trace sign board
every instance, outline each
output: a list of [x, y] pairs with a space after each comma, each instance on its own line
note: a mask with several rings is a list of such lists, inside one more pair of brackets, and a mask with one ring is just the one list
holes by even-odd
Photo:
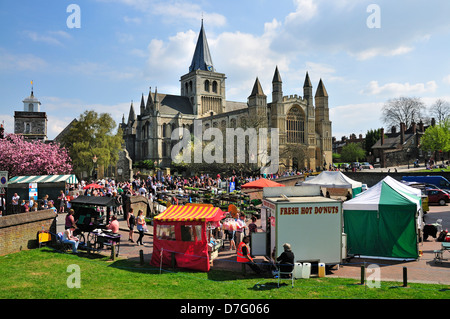
[[0, 195], [5, 195], [6, 193], [6, 189], [8, 186], [8, 172], [6, 171], [0, 171]]
[[230, 193], [234, 191], [235, 189], [235, 182], [230, 182], [229, 185], [229, 191]]
[[6, 171], [0, 171], [0, 188], [7, 188], [8, 186], [8, 172]]
[[32, 200], [37, 201], [38, 196], [37, 183], [29, 183], [29, 199]]
[[283, 197], [267, 199], [264, 199], [263, 203], [266, 208], [275, 206], [275, 210], [270, 209], [271, 213], [268, 217], [268, 224], [267, 226], [271, 233], [270, 237], [270, 250], [276, 247], [277, 256], [279, 256], [283, 250], [283, 243], [290, 243], [295, 256], [296, 260], [315, 260], [327, 264], [339, 264], [342, 259], [342, 227], [343, 223], [342, 208], [342, 202], [336, 200], [318, 196], [303, 196], [299, 197], [290, 197], [289, 200], [277, 201]]

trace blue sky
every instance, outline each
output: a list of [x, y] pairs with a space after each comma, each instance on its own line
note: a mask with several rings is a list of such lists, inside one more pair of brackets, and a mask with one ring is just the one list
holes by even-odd
[[[127, 119], [131, 100], [138, 107], [142, 93], [147, 96], [149, 87], [168, 94], [180, 94], [179, 78], [188, 72], [199, 30], [202, 16], [216, 72], [226, 73], [226, 96], [228, 100], [246, 102], [257, 76], [260, 80], [264, 91], [271, 102], [271, 81], [277, 65], [283, 81], [283, 95], [301, 94], [306, 71], [308, 71], [315, 90], [321, 77], [328, 92], [333, 135], [339, 138], [353, 133], [364, 135], [368, 130], [382, 127], [381, 108], [387, 100], [401, 96], [418, 97], [429, 107], [438, 98], [450, 101], [450, 18], [450, 2], [446, 0], [419, 1], [292, 0], [272, 1], [268, 0], [224, 1], [198, 0], [70, 0], [10, 1], [0, 0], [0, 97], [0, 121], [4, 123], [7, 132], [12, 132], [14, 111], [24, 110], [22, 100], [30, 94], [30, 81], [34, 80], [34, 91], [48, 117], [48, 138], [52, 139], [73, 119], [86, 110], [108, 112], [119, 122], [124, 114]], [[74, 11], [66, 12], [71, 3], [80, 7], [80, 28], [68, 28], [67, 19]], [[369, 28], [368, 19], [379, 23], [379, 28]], [[376, 5], [377, 11], [368, 10], [372, 4]]]

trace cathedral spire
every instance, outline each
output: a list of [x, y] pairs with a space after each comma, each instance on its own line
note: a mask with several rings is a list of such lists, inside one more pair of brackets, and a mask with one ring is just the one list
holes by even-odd
[[146, 105], [146, 109], [149, 110], [151, 109], [153, 103], [153, 99], [151, 93], [151, 86], [149, 89], [149, 92]]
[[308, 72], [306, 72], [305, 80], [304, 82], [304, 86], [302, 87], [307, 88], [312, 88], [312, 84], [311, 83]]
[[130, 110], [129, 112], [128, 123], [136, 121], [136, 115], [134, 110], [133, 101], [131, 101]]
[[250, 96], [265, 96], [264, 92], [263, 91], [262, 87], [258, 78], [257, 76], [252, 92]]
[[319, 97], [328, 97], [328, 95], [324, 85], [322, 81], [322, 79], [320, 79], [318, 87], [316, 91], [316, 95], [314, 96]]
[[140, 114], [143, 115], [145, 111], [145, 104], [144, 99], [144, 95], [142, 92], [140, 107]]
[[215, 71], [210, 53], [208, 44], [205, 31], [203, 25], [203, 20], [202, 18], [201, 29], [198, 38], [192, 61], [188, 71], [191, 72], [197, 70], [211, 71]]

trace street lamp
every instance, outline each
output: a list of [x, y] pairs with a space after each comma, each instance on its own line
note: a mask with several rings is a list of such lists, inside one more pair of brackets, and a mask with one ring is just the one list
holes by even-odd
[[97, 178], [97, 159], [98, 159], [95, 154], [93, 158], [92, 158], [94, 165], [94, 171], [93, 176], [96, 181]]

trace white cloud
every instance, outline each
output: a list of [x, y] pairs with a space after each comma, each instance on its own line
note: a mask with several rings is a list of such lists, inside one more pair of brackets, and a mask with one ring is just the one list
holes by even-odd
[[[202, 16], [209, 26], [222, 26], [226, 24], [226, 17], [221, 14], [213, 12], [208, 12], [201, 7], [203, 6], [184, 0], [169, 0], [159, 1], [137, 0], [97, 0], [101, 2], [108, 2], [121, 3], [130, 6], [147, 14], [162, 16], [165, 23], [186, 22], [198, 24]], [[128, 22], [140, 23], [140, 19], [125, 17], [123, 21]]]
[[392, 56], [403, 55], [408, 53], [412, 51], [414, 49], [411, 47], [405, 46], [401, 46], [390, 50], [385, 48], [377, 47], [371, 48], [354, 53], [350, 52], [350, 55], [357, 56], [355, 57], [359, 60], [365, 60], [376, 57], [377, 56]]
[[28, 31], [23, 31], [23, 34], [35, 42], [43, 43], [47, 44], [60, 46], [63, 45], [62, 40], [63, 39], [69, 39], [72, 37], [67, 32], [63, 31], [49, 31], [44, 34], [39, 33], [34, 31], [30, 31], [26, 30]]
[[32, 54], [16, 54], [10, 53], [5, 50], [0, 48], [0, 70], [18, 71], [31, 71], [42, 70], [48, 67], [48, 63], [43, 59]]
[[129, 23], [140, 24], [142, 20], [140, 20], [142, 19], [137, 17], [131, 18], [127, 16], [123, 16], [125, 17], [123, 18], [124, 22]]
[[296, 7], [295, 12], [289, 13], [285, 20], [287, 24], [290, 23], [298, 24], [299, 23], [301, 24], [310, 20], [314, 17], [315, 17], [318, 11], [316, 1], [312, 0], [294, 0], [294, 3]]
[[[338, 140], [343, 136], [348, 136], [353, 133], [357, 135], [362, 134], [364, 137], [368, 130], [381, 128], [383, 125], [379, 119], [384, 103], [372, 102], [374, 103], [366, 103], [342, 105], [334, 107], [330, 109], [330, 119], [332, 122], [333, 134]], [[364, 130], [360, 129], [364, 127]]]
[[447, 84], [450, 84], [450, 74], [448, 75], [443, 78], [443, 82]]
[[385, 95], [394, 96], [409, 95], [411, 94], [416, 95], [426, 93], [432, 93], [436, 91], [437, 85], [435, 81], [430, 81], [425, 83], [421, 83], [411, 84], [407, 82], [405, 83], [397, 83], [393, 82], [380, 86], [377, 81], [371, 81], [360, 93], [368, 95]]
[[8, 114], [0, 114], [0, 119], [1, 119], [0, 123], [4, 125], [3, 126], [5, 130], [5, 134], [9, 134], [14, 133], [14, 117]]

